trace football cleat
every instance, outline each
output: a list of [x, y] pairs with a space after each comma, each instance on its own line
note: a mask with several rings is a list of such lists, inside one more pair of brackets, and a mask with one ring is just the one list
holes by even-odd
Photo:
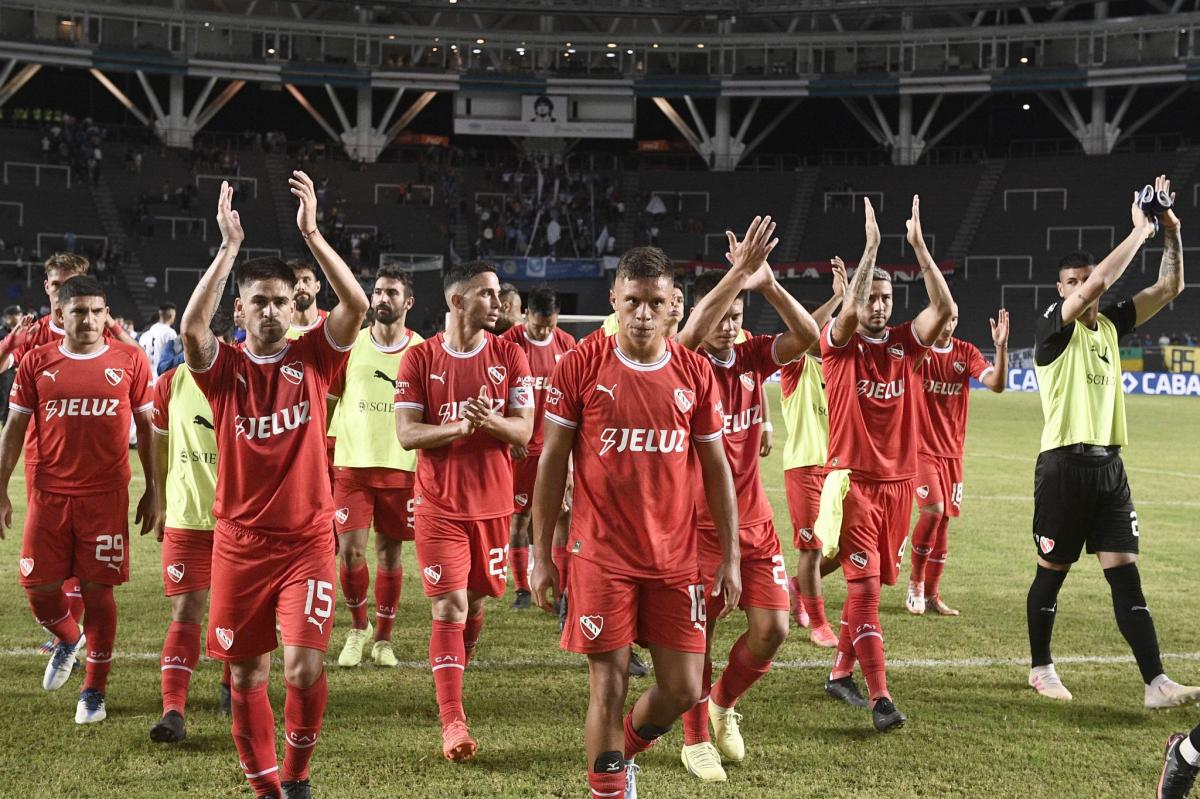
[[711, 742], [707, 741], [683, 746], [681, 753], [681, 761], [689, 773], [705, 782], [723, 782], [727, 780], [727, 775], [722, 766], [720, 754]]
[[635, 677], [643, 677], [649, 674], [649, 667], [643, 662], [635, 651], [631, 651], [628, 666], [628, 675]]
[[170, 710], [165, 713], [162, 718], [151, 727], [149, 735], [152, 741], [160, 743], [177, 743], [183, 740], [186, 736], [184, 717], [178, 711]]
[[710, 698], [708, 704], [709, 719], [713, 726], [714, 736], [716, 747], [724, 760], [737, 763], [742, 761], [745, 756], [744, 742], [738, 726], [742, 716], [732, 708], [721, 708]]
[[1028, 683], [1038, 694], [1054, 699], [1064, 701], [1071, 701], [1074, 697], [1065, 687], [1057, 674], [1053, 663], [1048, 665], [1031, 668], [1028, 679]]
[[338, 658], [338, 665], [342, 667], [356, 667], [361, 663], [364, 653], [364, 649], [371, 643], [373, 632], [372, 626], [368, 623], [367, 627], [362, 629], [352, 628], [348, 633], [344, 645]]
[[532, 595], [530, 591], [526, 590], [517, 590], [515, 596], [515, 600], [510, 607], [515, 610], [524, 610], [529, 609], [532, 605]]
[[310, 783], [308, 779], [302, 780], [286, 781], [281, 784], [283, 799], [312, 799], [312, 793]]
[[372, 660], [377, 667], [393, 668], [399, 665], [399, 662], [395, 655], [390, 641], [380, 640], [373, 644], [371, 655]]
[[637, 799], [637, 775], [641, 769], [632, 758], [624, 761], [626, 772], [626, 785], [624, 799]]
[[820, 647], [827, 648], [832, 648], [837, 646], [838, 640], [838, 636], [834, 634], [830, 625], [827, 623], [818, 627], [813, 627], [809, 632], [809, 640], [814, 644]]
[[56, 637], [52, 637], [38, 646], [37, 651], [40, 654], [50, 654], [59, 641]]
[[882, 697], [875, 701], [872, 711], [872, 718], [875, 729], [880, 732], [884, 732], [902, 727], [907, 719], [895, 706], [890, 698]]
[[443, 754], [446, 759], [457, 762], [469, 760], [475, 756], [477, 749], [477, 743], [471, 736], [466, 721], [453, 721], [443, 727]]
[[837, 679], [827, 678], [824, 688], [827, 695], [856, 708], [869, 708], [869, 703], [863, 696], [854, 682], [851, 675]]
[[1188, 737], [1186, 733], [1174, 733], [1166, 741], [1164, 763], [1156, 791], [1156, 799], [1186, 799], [1193, 786], [1200, 768], [1191, 765], [1184, 760], [1179, 751], [1180, 744]]
[[60, 640], [55, 646], [45, 670], [43, 680], [43, 688], [50, 691], [57, 690], [66, 683], [72, 672], [79, 656], [85, 652], [86, 637], [81, 634], [78, 640], [72, 645]]
[[1200, 700], [1200, 688], [1185, 686], [1179, 684], [1164, 676], [1154, 684], [1145, 686], [1145, 708], [1149, 710], [1172, 708], [1194, 703]]
[[95, 689], [86, 689], [80, 693], [74, 721], [78, 724], [88, 724], [103, 721], [106, 717], [105, 698], [103, 693]]
[[949, 606], [939, 594], [934, 596], [927, 601], [939, 615], [946, 616], [960, 616], [960, 611]]
[[908, 612], [914, 615], [923, 615], [926, 610], [926, 599], [924, 595], [924, 587], [923, 583], [916, 583], [910, 580], [908, 584], [906, 595], [905, 605]]

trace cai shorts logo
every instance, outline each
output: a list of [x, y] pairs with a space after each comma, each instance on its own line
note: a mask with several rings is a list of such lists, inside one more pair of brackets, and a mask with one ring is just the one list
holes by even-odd
[[523, 493], [521, 494], [517, 494], [514, 498], [517, 504], [523, 507], [528, 506], [529, 498], [528, 494]]
[[338, 523], [343, 525], [346, 524], [349, 518], [350, 511], [348, 507], [343, 507], [335, 510], [335, 518]]
[[925, 499], [929, 497], [930, 491], [930, 487], [927, 485], [923, 485], [917, 487], [915, 491], [916, 495], [921, 499]]
[[1054, 548], [1056, 543], [1054, 539], [1043, 536], [1037, 536], [1038, 543], [1040, 551], [1044, 554], [1049, 554]]
[[441, 564], [432, 564], [423, 568], [423, 575], [428, 582], [435, 585], [439, 583], [442, 577], [442, 568]]
[[808, 542], [812, 540], [814, 534], [812, 528], [800, 528], [798, 532], [802, 540]]
[[604, 618], [600, 615], [579, 616], [579, 623], [584, 636], [590, 641], [594, 641], [601, 634], [604, 624]]
[[231, 628], [215, 627], [215, 636], [222, 647], [227, 651], [233, 646], [235, 632]]
[[868, 554], [864, 551], [856, 551], [850, 555], [849, 559], [851, 563], [861, 569], [865, 569], [868, 565], [869, 561]]
[[174, 583], [178, 584], [183, 580], [185, 573], [185, 564], [181, 563], [173, 563], [167, 565], [166, 572], [168, 576]]

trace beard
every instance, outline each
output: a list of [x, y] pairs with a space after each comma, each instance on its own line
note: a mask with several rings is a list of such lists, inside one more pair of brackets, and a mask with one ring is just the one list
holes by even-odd
[[313, 295], [305, 293], [306, 294], [299, 294], [294, 297], [295, 308], [300, 311], [307, 311], [315, 302]]
[[399, 318], [400, 314], [392, 308], [385, 306], [373, 308], [374, 321], [386, 325], [390, 325], [396, 322]]

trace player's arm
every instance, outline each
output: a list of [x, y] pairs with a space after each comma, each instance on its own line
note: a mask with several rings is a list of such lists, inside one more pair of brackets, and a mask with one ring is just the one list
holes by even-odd
[[804, 353], [817, 341], [820, 331], [814, 319], [803, 307], [777, 280], [773, 271], [768, 267], [755, 273], [747, 284], [747, 288], [758, 292], [777, 312], [787, 327], [787, 331], [779, 335], [775, 340], [774, 351], [776, 362], [780, 364], [788, 363]]
[[877, 253], [881, 238], [873, 207], [869, 199], [863, 197], [866, 241], [863, 254], [845, 295], [840, 313], [830, 327], [830, 341], [833, 346], [840, 348], [845, 346], [858, 327], [859, 314], [865, 311], [870, 296], [872, 280]]
[[1063, 326], [1072, 323], [1090, 306], [1098, 300], [1122, 275], [1145, 240], [1154, 234], [1154, 224], [1139, 208], [1136, 191], [1131, 209], [1132, 229], [1123, 241], [1093, 269], [1087, 280], [1066, 297], [1059, 306]]
[[210, 327], [211, 321], [220, 302], [234, 262], [244, 238], [238, 212], [232, 209], [232, 189], [227, 182], [222, 181], [217, 213], [217, 222], [222, 235], [222, 242], [214, 259], [192, 293], [181, 319], [180, 328], [186, 365], [192, 370], [203, 371], [211, 367], [216, 356], [218, 342]]
[[169, 452], [169, 436], [154, 429], [152, 435], [153, 441], [150, 447], [152, 467], [149, 473], [152, 479], [158, 503], [159, 517], [154, 529], [156, 540], [163, 542], [166, 507], [166, 482], [170, 457]]
[[469, 420], [464, 419], [450, 425], [434, 425], [423, 422], [423, 409], [401, 407], [397, 403], [396, 414], [397, 439], [405, 450], [435, 449], [471, 435], [474, 429]]
[[353, 344], [369, 306], [368, 300], [361, 286], [348, 266], [321, 234], [316, 222], [317, 201], [315, 187], [310, 177], [302, 171], [296, 170], [289, 179], [290, 191], [300, 201], [296, 219], [300, 232], [338, 299], [338, 304], [330, 311], [325, 323], [329, 337], [337, 347], [348, 348]]
[[714, 522], [722, 552], [722, 562], [714, 577], [712, 596], [725, 595], [725, 606], [720, 617], [725, 616], [737, 607], [741, 591], [740, 566], [740, 549], [738, 533], [737, 503], [732, 476], [726, 457], [723, 440], [719, 437], [709, 441], [692, 441], [701, 466], [706, 500]]
[[27, 349], [28, 335], [34, 321], [33, 314], [23, 314], [17, 324], [0, 342], [0, 373], [6, 372], [10, 368], [16, 367], [18, 352]]
[[106, 319], [106, 329], [111, 336], [124, 343], [142, 349], [140, 343], [136, 340], [112, 317], [110, 312]]
[[486, 387], [481, 387], [480, 394], [469, 401], [464, 410], [464, 416], [474, 428], [480, 430], [502, 442], [515, 447], [524, 447], [530, 440], [533, 428], [533, 407], [515, 408], [511, 401], [507, 404], [507, 413], [503, 417], [495, 411]]
[[842, 304], [847, 288], [847, 271], [843, 261], [838, 255], [830, 259], [833, 270], [833, 292], [829, 300], [815, 310], [811, 314], [819, 329], [824, 329]]
[[996, 393], [1001, 393], [1005, 390], [1008, 371], [1008, 357], [1009, 315], [1006, 309], [1000, 308], [996, 319], [989, 319], [996, 355], [995, 367], [982, 376], [980, 382], [987, 388]]
[[[1185, 286], [1182, 240], [1179, 220], [1172, 209], [1168, 209], [1158, 217], [1164, 238], [1164, 246], [1157, 282], [1134, 295], [1133, 302], [1136, 311], [1136, 326], [1142, 325], [1182, 293]], [[1170, 190], [1170, 181], [1160, 175], [1155, 182], [1155, 191], [1165, 191], [1174, 201], [1174, 195]]]
[[676, 342], [689, 349], [697, 349], [703, 340], [721, 321], [751, 275], [761, 268], [766, 268], [765, 261], [779, 241], [773, 237], [775, 225], [770, 216], [756, 217], [752, 221], [743, 239], [739, 242], [732, 231], [726, 231], [729, 247], [726, 257], [732, 266], [719, 283], [694, 308], [685, 325], [676, 336]]
[[771, 403], [764, 394], [763, 401], [761, 409], [763, 421], [761, 427], [759, 456], [763, 458], [768, 457], [773, 449], [774, 440], [773, 431], [773, 426], [771, 420]]
[[[558, 520], [562, 512], [568, 474], [568, 467], [576, 436], [575, 429], [547, 420], [544, 426], [544, 442], [535, 482], [532, 509], [532, 530], [535, 563], [531, 585], [534, 600], [539, 608], [554, 613], [551, 601], [557, 597], [560, 576], [553, 562], [552, 551]], [[552, 592], [552, 599], [547, 599], [547, 592]]]
[[[162, 519], [162, 513], [156, 481], [148, 477], [146, 481], [146, 490], [138, 503], [134, 523], [141, 524], [140, 535], [145, 535], [152, 530], [156, 530]], [[137, 448], [138, 456], [143, 470], [143, 474], [149, 476], [154, 474], [154, 447], [151, 421], [152, 415], [151, 411], [147, 410], [133, 415], [133, 420], [139, 444]]]
[[913, 322], [913, 332], [920, 343], [928, 345], [933, 343], [953, 313], [953, 299], [945, 279], [933, 258], [924, 240], [919, 211], [919, 195], [913, 195], [910, 219], [906, 222], [908, 242], [916, 255], [930, 302], [916, 317]]
[[10, 404], [10, 410], [7, 421], [0, 435], [0, 539], [4, 538], [5, 531], [13, 525], [13, 508], [8, 495], [8, 489], [11, 476], [19, 459], [31, 417], [29, 413], [13, 408]]

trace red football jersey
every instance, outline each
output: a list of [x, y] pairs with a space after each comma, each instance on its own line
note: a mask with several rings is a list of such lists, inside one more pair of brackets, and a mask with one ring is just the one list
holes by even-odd
[[[461, 422], [464, 405], [485, 387], [496, 412], [504, 417], [508, 410], [533, 409], [536, 402], [527, 384], [531, 374], [526, 356], [519, 346], [485, 331], [482, 342], [473, 352], [461, 353], [448, 349], [443, 332], [409, 349], [400, 363], [395, 397], [397, 407], [422, 411], [424, 424], [443, 425]], [[417, 515], [463, 520], [485, 520], [512, 514], [512, 464], [509, 446], [486, 432], [478, 431], [439, 448], [419, 450], [414, 496]]]
[[[745, 536], [752, 528], [770, 531], [761, 524], [774, 518], [774, 513], [762, 484], [759, 463], [764, 401], [762, 382], [780, 368], [775, 356], [775, 336], [757, 336], [734, 346], [728, 360], [722, 361], [705, 352], [711, 365], [719, 397], [724, 410], [724, 446], [732, 473], [738, 502], [738, 522], [743, 536], [741, 541], [743, 557], [754, 557], [753, 553], [765, 547], [775, 547], [777, 539], [773, 534], [770, 540], [747, 540]], [[704, 493], [702, 479], [696, 481], [696, 503], [699, 526], [711, 530], [715, 527]]]
[[326, 458], [326, 393], [336, 371], [344, 367], [351, 347], [337, 347], [329, 337], [327, 326], [288, 343], [280, 352], [270, 356], [256, 356], [246, 348], [220, 343], [212, 364], [204, 370], [193, 370], [193, 378], [210, 403], [220, 456], [214, 510], [215, 517], [267, 535], [285, 536], [307, 532], [318, 525], [332, 525], [333, 504]]
[[27, 442], [38, 454], [38, 467], [32, 471], [35, 487], [43, 491], [79, 496], [105, 493], [126, 487], [130, 479], [128, 456], [131, 414], [152, 411], [152, 378], [147, 360], [140, 350], [116, 341], [110, 341], [94, 354], [80, 355], [69, 352], [63, 343], [50, 343], [28, 352], [21, 360], [11, 394], [10, 410], [32, 415]]
[[533, 433], [527, 448], [528, 454], [535, 455], [541, 452], [543, 443], [543, 421], [545, 389], [556, 365], [566, 353], [577, 345], [575, 338], [556, 326], [550, 337], [544, 341], [533, 340], [529, 335], [523, 323], [507, 330], [501, 337], [518, 345], [524, 352], [529, 362], [532, 377], [529, 384], [534, 394], [535, 404]]
[[831, 341], [832, 320], [821, 334], [821, 345], [830, 423], [828, 469], [847, 469], [864, 478], [883, 481], [911, 479], [916, 475], [921, 397], [912, 381], [920, 379], [913, 373], [917, 361], [929, 348], [918, 340], [910, 322], [886, 328], [881, 339], [874, 339], [855, 332], [843, 347], [835, 347]]
[[969, 400], [969, 383], [971, 378], [979, 379], [994, 368], [973, 344], [951, 337], [950, 345], [943, 349], [931, 346], [918, 371], [922, 387], [920, 452], [942, 457], [961, 458], [965, 441]]
[[719, 393], [707, 358], [670, 341], [660, 362], [644, 365], [628, 358], [607, 338], [581, 344], [559, 362], [547, 391], [545, 421], [576, 430], [573, 454], [575, 481], [573, 513], [569, 547], [573, 554], [625, 575], [651, 577], [678, 576], [697, 569], [696, 482], [700, 478], [692, 458], [692, 441], [714, 441], [721, 437], [725, 422]]

